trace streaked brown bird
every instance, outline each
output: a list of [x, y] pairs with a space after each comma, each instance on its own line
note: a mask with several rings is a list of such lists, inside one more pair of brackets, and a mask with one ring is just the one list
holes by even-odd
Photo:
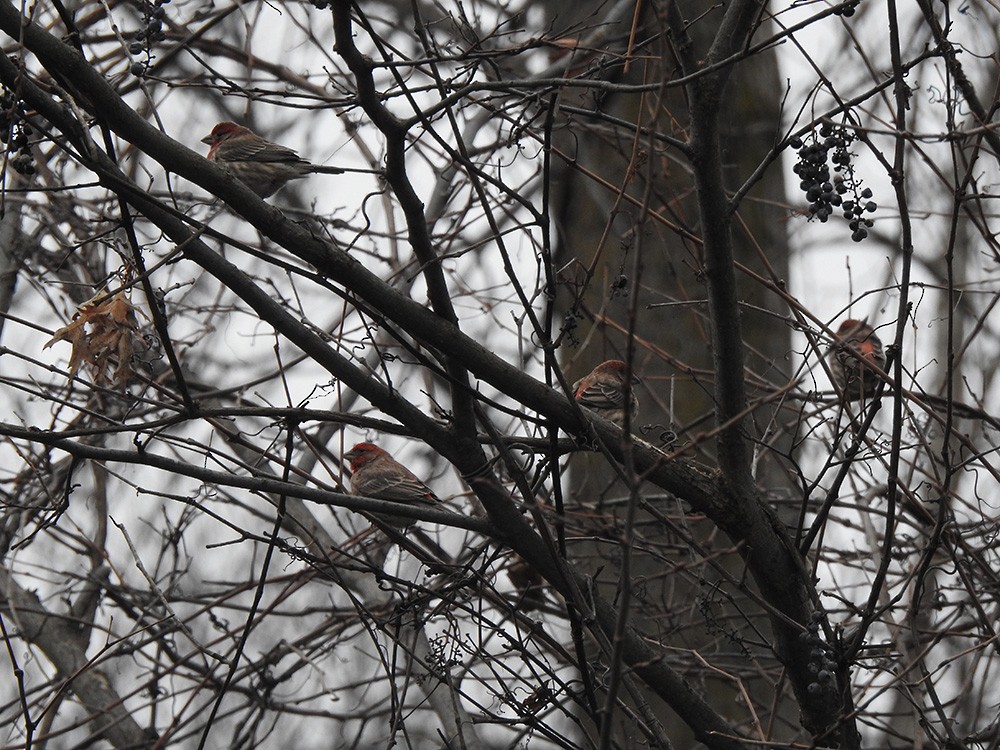
[[[620, 360], [608, 360], [596, 366], [590, 373], [573, 384], [574, 398], [577, 402], [600, 416], [613, 422], [621, 428], [624, 424], [626, 408], [633, 419], [637, 413], [638, 403], [634, 387], [629, 390], [629, 399], [626, 407], [626, 364]], [[634, 374], [631, 379], [632, 386], [638, 385], [641, 381]]]
[[302, 178], [311, 173], [344, 174], [344, 169], [313, 164], [302, 158], [292, 149], [266, 140], [248, 128], [229, 121], [224, 121], [217, 124], [209, 135], [201, 140], [210, 146], [206, 158], [227, 167], [234, 176], [262, 198], [269, 197], [291, 180]]
[[[428, 507], [439, 505], [441, 501], [422, 481], [384, 450], [369, 441], [357, 444], [343, 456], [349, 463], [352, 474], [350, 483], [352, 493], [360, 496], [393, 501], [413, 505]], [[379, 519], [395, 527], [406, 528], [416, 522], [412, 519], [391, 515], [379, 514]]]
[[837, 388], [849, 401], [872, 396], [880, 379], [875, 371], [866, 366], [861, 359], [881, 370], [885, 370], [886, 360], [883, 344], [871, 325], [865, 320], [846, 319], [842, 322], [836, 332], [836, 340], [830, 349], [832, 356], [830, 363], [830, 371]]

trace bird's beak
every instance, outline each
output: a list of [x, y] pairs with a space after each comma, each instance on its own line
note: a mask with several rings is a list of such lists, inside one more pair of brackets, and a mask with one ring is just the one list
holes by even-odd
[[341, 455], [344, 459], [349, 462], [353, 462], [356, 457], [358, 456], [358, 452], [354, 451], [355, 450], [351, 450]]
[[214, 139], [212, 135], [208, 135], [201, 139], [200, 143], [201, 142], [205, 144], [212, 144]]

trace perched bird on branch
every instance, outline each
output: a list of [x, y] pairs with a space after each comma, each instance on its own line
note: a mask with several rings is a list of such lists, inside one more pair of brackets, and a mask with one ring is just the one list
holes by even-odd
[[515, 553], [507, 569], [507, 574], [517, 593], [517, 607], [520, 611], [527, 612], [541, 609], [546, 602], [545, 591], [545, 579], [525, 560]]
[[347, 170], [341, 168], [315, 165], [302, 158], [292, 149], [266, 140], [247, 128], [227, 120], [217, 124], [209, 135], [201, 140], [210, 146], [206, 158], [227, 167], [232, 174], [262, 198], [267, 198], [291, 180], [302, 178], [311, 173], [342, 174]]
[[886, 358], [882, 342], [866, 320], [847, 319], [841, 323], [836, 332], [836, 340], [829, 350], [833, 356], [830, 363], [830, 369], [833, 380], [840, 392], [849, 400], [855, 400], [873, 395], [880, 378], [867, 364], [872, 365], [883, 371], [886, 365]]
[[[370, 442], [361, 442], [343, 455], [348, 462], [352, 473], [350, 485], [352, 493], [360, 496], [394, 501], [410, 505], [429, 507], [439, 505], [441, 501], [426, 485], [404, 466], [392, 458], [389, 453]], [[415, 520], [398, 516], [378, 514], [379, 519], [394, 527], [405, 528], [413, 524]]]
[[[608, 360], [596, 366], [590, 373], [573, 384], [574, 398], [580, 405], [589, 409], [598, 415], [613, 422], [621, 428], [624, 424], [626, 407], [633, 419], [638, 411], [638, 402], [634, 388], [629, 389], [627, 406], [626, 402], [626, 364], [620, 360]], [[630, 380], [633, 386], [638, 385], [641, 381], [634, 374]]]

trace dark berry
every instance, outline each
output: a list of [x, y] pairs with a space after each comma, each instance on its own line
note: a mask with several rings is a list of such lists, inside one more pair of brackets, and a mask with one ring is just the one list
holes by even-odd
[[30, 155], [26, 153], [21, 153], [11, 160], [11, 164], [14, 170], [20, 174], [28, 176], [35, 173], [35, 169]]
[[128, 50], [131, 55], [136, 55], [140, 54], [143, 50], [143, 46], [139, 41], [134, 41], [128, 45]]
[[865, 210], [871, 213], [877, 211], [877, 203], [870, 201], [865, 205]]
[[130, 68], [131, 74], [137, 77], [141, 77], [145, 74], [146, 70], [146, 65], [141, 62], [134, 62]]

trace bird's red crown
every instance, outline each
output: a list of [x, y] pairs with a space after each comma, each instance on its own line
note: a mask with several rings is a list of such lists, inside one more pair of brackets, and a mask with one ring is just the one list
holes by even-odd
[[343, 455], [350, 463], [352, 471], [382, 455], [387, 455], [385, 451], [372, 443], [368, 442], [363, 442], [357, 444], [349, 451]]
[[211, 143], [217, 142], [238, 134], [245, 132], [247, 129], [231, 121], [223, 121], [216, 124], [209, 135], [202, 142]]
[[845, 319], [839, 326], [837, 330], [838, 335], [842, 336], [853, 331], [860, 329], [864, 326], [867, 326], [867, 321], [852, 319]]

